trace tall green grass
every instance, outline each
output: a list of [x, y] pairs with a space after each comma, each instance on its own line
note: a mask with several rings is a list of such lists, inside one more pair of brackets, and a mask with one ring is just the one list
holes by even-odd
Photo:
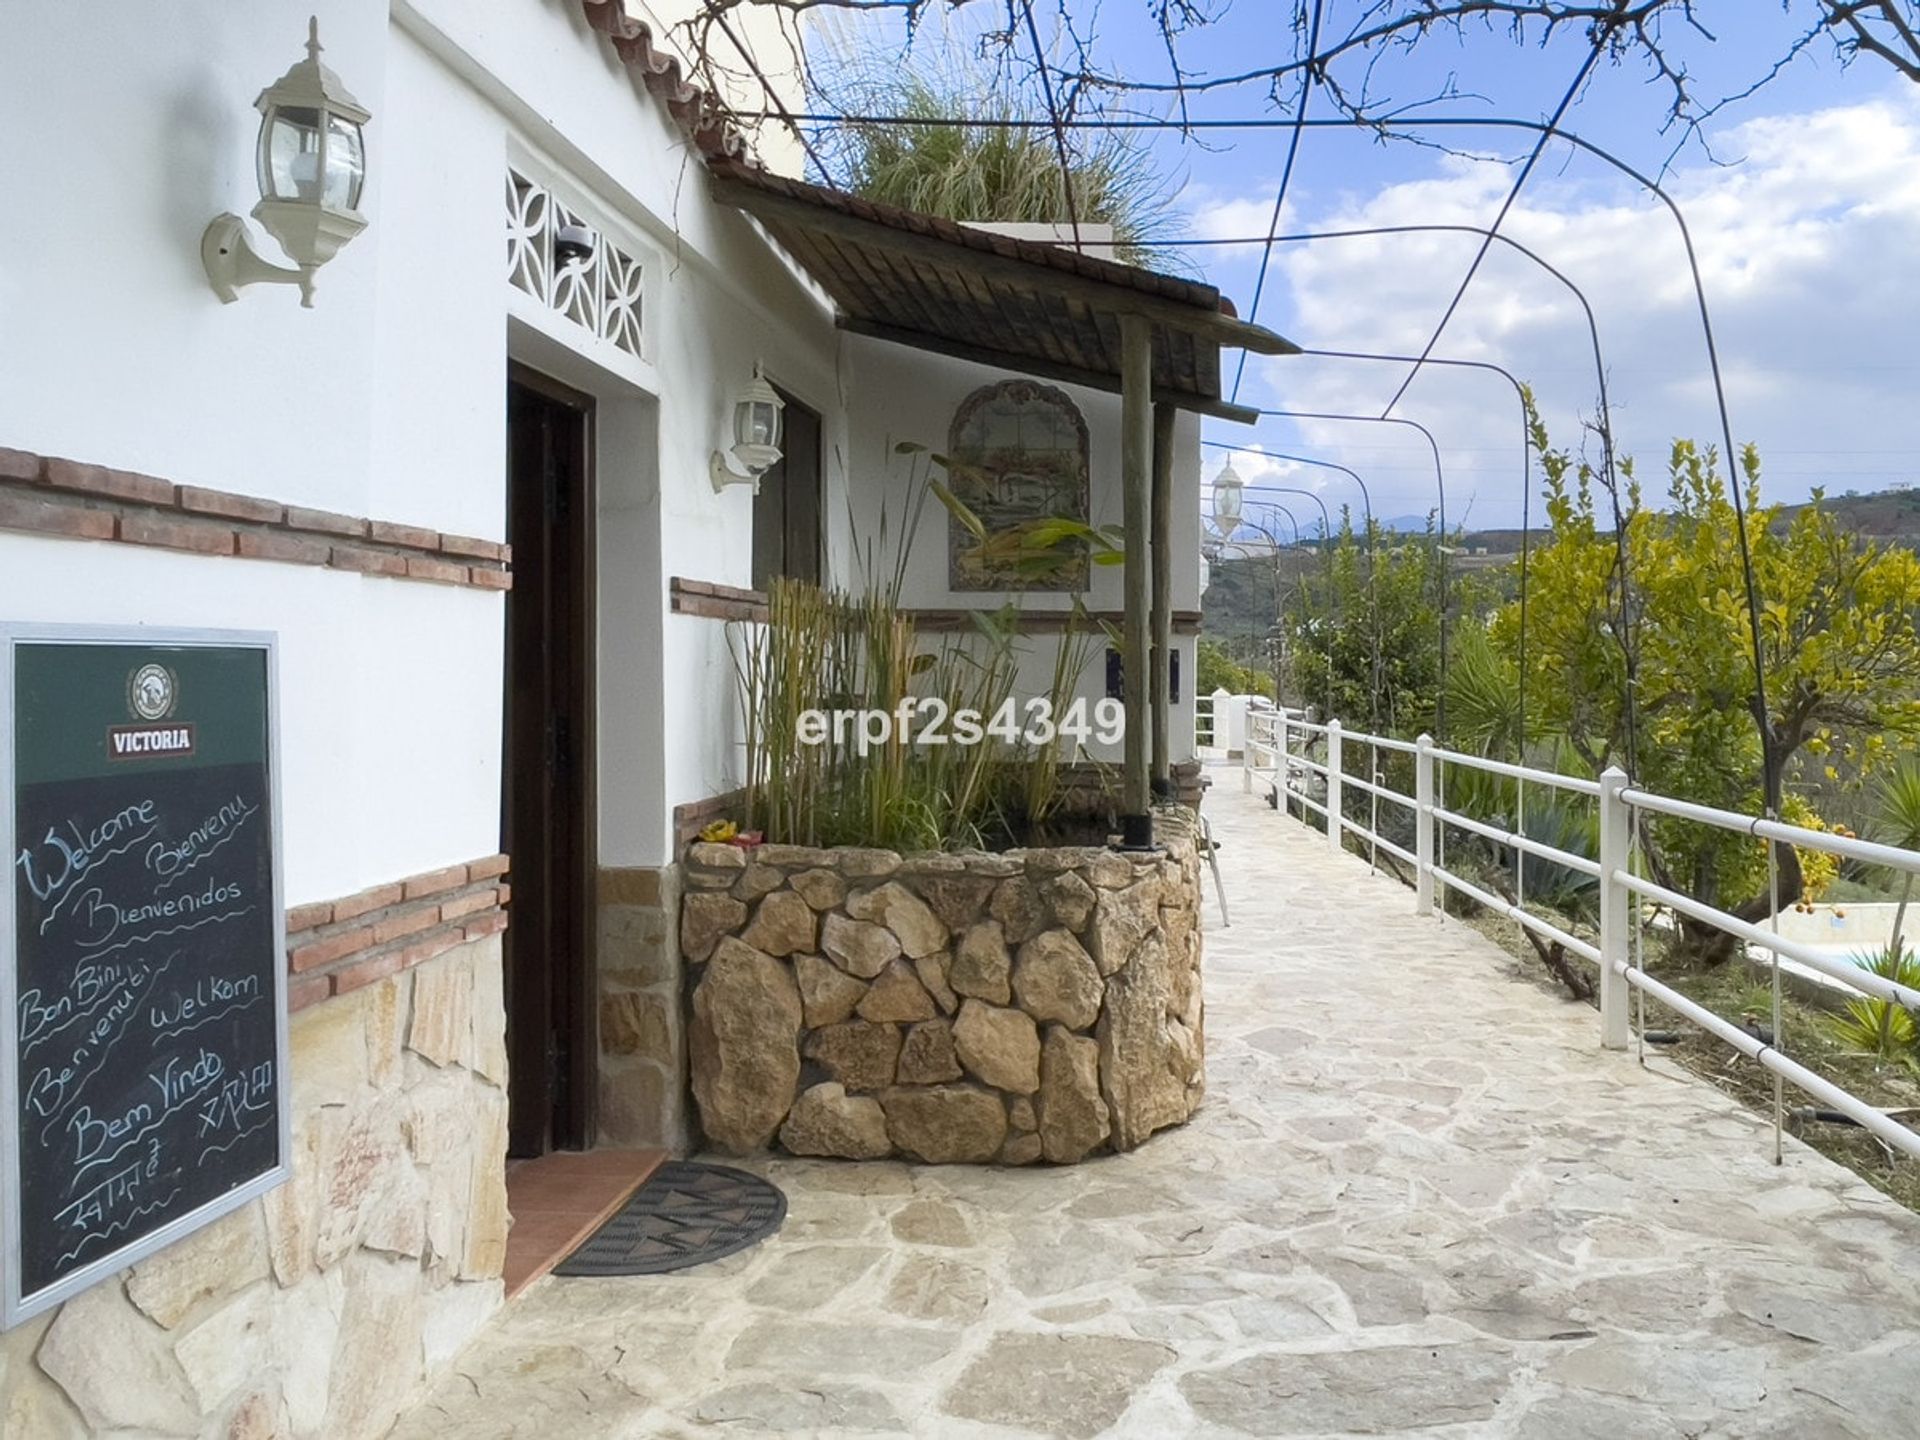
[[841, 125], [822, 140], [854, 192], [867, 198], [964, 222], [1103, 223], [1113, 226], [1115, 246], [1091, 253], [1137, 265], [1192, 274], [1192, 267], [1177, 249], [1160, 243], [1178, 238], [1184, 228], [1176, 201], [1182, 180], [1165, 175], [1147, 150], [1121, 131], [1074, 130], [1068, 136], [1071, 200], [1052, 132], [1005, 124], [1046, 118], [1046, 97], [1010, 69], [962, 43], [922, 49], [870, 49], [825, 27], [815, 41], [813, 80], [824, 99], [843, 113], [905, 117], [903, 123]]
[[[876, 744], [849, 733], [803, 744], [802, 719], [808, 712], [881, 711], [898, 716], [902, 700], [937, 701], [949, 719], [965, 709], [989, 719], [1011, 700], [1043, 699], [1056, 719], [1065, 715], [1103, 635], [1077, 600], [1066, 620], [1044, 692], [1035, 697], [1016, 694], [1022, 647], [1017, 603], [974, 613], [969, 631], [921, 636], [901, 602], [911, 548], [930, 495], [982, 536], [981, 522], [943, 485], [924, 472], [911, 490], [898, 534], [884, 508], [853, 558], [859, 589], [829, 588], [783, 578], [772, 582], [765, 625], [735, 625], [734, 652], [744, 727], [746, 825], [778, 843], [878, 846], [905, 850], [973, 847], [1040, 836], [1054, 823], [1063, 803], [1062, 770], [1082, 757], [1080, 746], [1057, 732], [1046, 742], [986, 737], [973, 744], [919, 745], [898, 729]], [[1029, 547], [1047, 563], [1066, 563], [1057, 536]], [[910, 722], [916, 736], [928, 721], [923, 708]], [[946, 457], [928, 454], [927, 464], [946, 469]], [[901, 454], [925, 454], [919, 446], [902, 445]]]
[[[1046, 743], [988, 737], [975, 744], [916, 745], [897, 728], [883, 741], [865, 744], [853, 729], [820, 743], [802, 743], [802, 722], [808, 711], [880, 711], [897, 716], [903, 699], [939, 701], [948, 717], [967, 709], [989, 718], [1010, 700], [1045, 699], [1056, 717], [1068, 709], [1100, 636], [1080, 611], [1070, 618], [1042, 696], [1022, 697], [1015, 689], [1021, 653], [1015, 606], [977, 614], [970, 633], [923, 637], [886, 587], [853, 593], [780, 578], [770, 587], [768, 622], [738, 629], [736, 661], [744, 727], [746, 824], [775, 842], [814, 845], [864, 845], [906, 850], [972, 847], [1042, 834], [1055, 819], [1063, 798], [1061, 770], [1080, 757], [1077, 743], [1057, 734]], [[928, 722], [923, 710], [910, 723], [916, 732]]]

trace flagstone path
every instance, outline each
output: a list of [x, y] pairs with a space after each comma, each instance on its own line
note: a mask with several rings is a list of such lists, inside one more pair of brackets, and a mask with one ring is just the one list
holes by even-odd
[[1511, 960], [1464, 926], [1414, 917], [1409, 892], [1240, 792], [1237, 771], [1217, 770], [1209, 801], [1235, 923], [1222, 930], [1208, 883], [1208, 1098], [1191, 1123], [1126, 1155], [1063, 1169], [1000, 1170], [766, 1159], [747, 1164], [788, 1191], [791, 1213], [780, 1235], [753, 1250], [679, 1276], [543, 1280], [494, 1324], [394, 1432], [395, 1440], [890, 1433], [951, 1437], [1411, 1435], [1616, 1440], [1704, 1436], [1806, 1439], [1920, 1436], [1920, 1219], [1798, 1143], [1775, 1168], [1768, 1125], [1697, 1079], [1597, 1048], [1597, 1014], [1516, 978]]

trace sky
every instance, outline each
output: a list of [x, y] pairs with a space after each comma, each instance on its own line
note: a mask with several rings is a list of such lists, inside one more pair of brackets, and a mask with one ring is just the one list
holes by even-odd
[[[1562, 123], [1649, 174], [1660, 173], [1692, 228], [1721, 359], [1735, 444], [1760, 447], [1766, 498], [1794, 502], [1822, 484], [1831, 494], [1920, 482], [1920, 354], [1920, 88], [1871, 57], [1844, 69], [1823, 40], [1770, 83], [1708, 123], [1710, 154], [1661, 130], [1668, 93], [1638, 60], [1602, 65]], [[1595, 312], [1619, 450], [1634, 456], [1651, 501], [1663, 495], [1666, 457], [1676, 436], [1717, 444], [1720, 430], [1693, 287], [1675, 221], [1641, 186], [1561, 144], [1548, 148], [1501, 227], [1580, 286]], [[1417, 235], [1275, 246], [1256, 318], [1307, 348], [1415, 355], [1426, 344], [1481, 242], [1473, 235]], [[1491, 223], [1516, 175], [1513, 166], [1332, 129], [1305, 133], [1280, 220], [1281, 233], [1378, 226]], [[1433, 351], [1436, 357], [1497, 363], [1534, 388], [1555, 446], [1579, 450], [1597, 409], [1593, 345], [1578, 301], [1530, 260], [1495, 246]], [[1517, 526], [1525, 480], [1519, 405], [1508, 381], [1492, 373], [1428, 368], [1391, 412], [1429, 427], [1442, 453], [1449, 525]], [[1579, 68], [1586, 47], [1571, 29], [1546, 48], [1477, 27], [1458, 40], [1449, 30], [1383, 60], [1373, 74], [1379, 92], [1409, 102], [1456, 90], [1418, 113], [1546, 119]], [[1172, 131], [1148, 140], [1188, 237], [1232, 240], [1266, 234], [1286, 154], [1287, 130], [1208, 131], [1203, 145]], [[1412, 427], [1268, 418], [1251, 427], [1208, 420], [1207, 440], [1332, 460], [1362, 473], [1380, 518], [1425, 515], [1436, 503], [1434, 464], [1424, 439]], [[1746, 87], [1786, 50], [1808, 5], [1699, 0], [1695, 11], [1717, 39], [1677, 32], [1673, 46], [1708, 99]], [[1381, 414], [1409, 366], [1305, 357], [1250, 357], [1238, 398], [1262, 408]], [[1189, 70], [1225, 74], [1292, 52], [1285, 0], [1213, 0], [1221, 20], [1182, 39], [1181, 60]], [[1169, 62], [1142, 0], [1064, 0], [1082, 31], [1092, 19], [1097, 64], [1132, 77], [1166, 79]], [[1191, 262], [1248, 316], [1262, 257], [1260, 243], [1187, 249]], [[1242, 479], [1313, 488], [1334, 508], [1359, 494], [1346, 476], [1241, 453], [1233, 462]], [[1195, 100], [1196, 117], [1241, 120], [1280, 115], [1261, 85]], [[1451, 143], [1509, 159], [1529, 147], [1532, 136], [1471, 131]], [[1357, 0], [1327, 0], [1326, 34], [1351, 17]], [[964, 30], [922, 31], [920, 45], [967, 43]], [[1323, 96], [1309, 100], [1309, 116], [1335, 113]], [[1226, 454], [1206, 452], [1209, 479]]]

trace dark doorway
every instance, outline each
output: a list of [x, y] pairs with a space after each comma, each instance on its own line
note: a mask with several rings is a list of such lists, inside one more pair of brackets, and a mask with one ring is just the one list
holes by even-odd
[[754, 499], [753, 587], [762, 591], [776, 575], [818, 583], [822, 569], [822, 500], [821, 419], [819, 414], [780, 390], [783, 405], [782, 459], [766, 471]]
[[511, 862], [511, 922], [505, 936], [510, 1155], [527, 1156], [586, 1146], [591, 1133], [594, 1067], [592, 1009], [590, 878], [593, 872], [592, 815], [592, 407], [592, 399], [517, 365], [510, 367], [508, 393], [508, 541], [512, 548], [513, 587], [507, 594], [502, 830]]

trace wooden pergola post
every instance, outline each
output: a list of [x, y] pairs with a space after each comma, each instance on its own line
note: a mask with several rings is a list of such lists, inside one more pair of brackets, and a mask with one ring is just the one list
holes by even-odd
[[1148, 694], [1152, 554], [1150, 528], [1154, 430], [1151, 365], [1152, 324], [1144, 314], [1124, 313], [1119, 317], [1122, 346], [1122, 477], [1124, 500], [1124, 640], [1123, 663], [1125, 716], [1122, 844], [1128, 848], [1148, 848], [1153, 844], [1148, 758], [1151, 717]]
[[[1169, 473], [1175, 408], [1251, 424], [1261, 413], [1221, 395], [1220, 351], [1232, 347], [1259, 354], [1298, 354], [1300, 347], [1264, 327], [1237, 318], [1214, 286], [1156, 275], [1050, 245], [984, 231], [728, 161], [714, 160], [708, 170], [713, 200], [747, 213], [832, 299], [839, 328], [884, 342], [1122, 395], [1125, 575], [1123, 841], [1130, 846], [1152, 847], [1152, 783], [1171, 781], [1171, 478]], [[1113, 340], [1117, 328], [1121, 353], [1116, 367]]]
[[1154, 408], [1150, 522], [1152, 585], [1150, 622], [1152, 654], [1149, 694], [1152, 714], [1151, 755], [1151, 789], [1157, 800], [1170, 801], [1175, 797], [1171, 769], [1171, 737], [1170, 712], [1173, 657], [1172, 640], [1172, 554], [1171, 541], [1174, 433], [1177, 410], [1171, 405], [1157, 402]]

